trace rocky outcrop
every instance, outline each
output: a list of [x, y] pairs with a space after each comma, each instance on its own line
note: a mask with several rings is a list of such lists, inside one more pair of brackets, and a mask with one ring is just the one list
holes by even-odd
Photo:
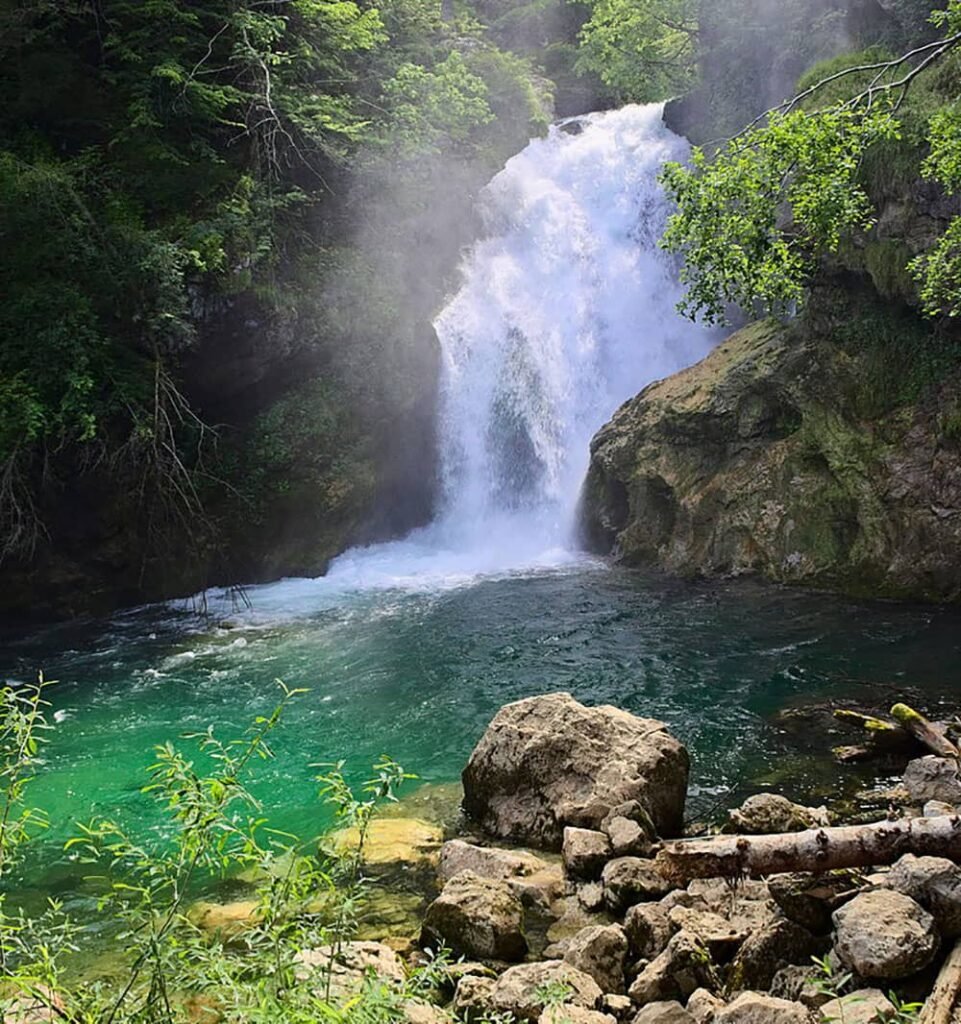
[[660, 721], [640, 718], [611, 706], [586, 708], [564, 692], [526, 699], [501, 708], [474, 750], [463, 774], [464, 807], [469, 817], [493, 836], [555, 849], [561, 846], [565, 825], [598, 830], [613, 808], [634, 800], [641, 804], [661, 835], [677, 835], [682, 825], [689, 764], [687, 752]]
[[[590, 470], [583, 490], [582, 519], [589, 543], [629, 564], [656, 566], [685, 576], [756, 574], [779, 582], [814, 585], [852, 593], [956, 601], [961, 592], [961, 444], [951, 410], [961, 410], [961, 383], [956, 372], [933, 374], [928, 384], [908, 387], [891, 364], [899, 356], [867, 337], [851, 341], [852, 326], [835, 320], [817, 325], [813, 319], [787, 326], [769, 320], [734, 333], [699, 364], [652, 385], [623, 405], [592, 441]], [[911, 334], [894, 313], [884, 329]], [[866, 336], [874, 329], [859, 322], [857, 310], [846, 314]]]

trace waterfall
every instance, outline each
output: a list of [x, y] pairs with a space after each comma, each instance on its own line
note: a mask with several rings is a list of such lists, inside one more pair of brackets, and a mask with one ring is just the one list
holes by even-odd
[[508, 162], [483, 191], [480, 202], [485, 231], [463, 260], [460, 289], [434, 321], [442, 356], [439, 431], [443, 496], [436, 521], [406, 540], [348, 553], [335, 561], [330, 577], [363, 585], [427, 577], [459, 576], [556, 564], [572, 558], [577, 495], [588, 464], [590, 438], [618, 406], [649, 382], [672, 373], [706, 355], [715, 335], [679, 316], [674, 308], [681, 295], [675, 262], [657, 246], [669, 210], [657, 179], [664, 161], [686, 159], [687, 143], [664, 126], [659, 104], [593, 114], [557, 125]]

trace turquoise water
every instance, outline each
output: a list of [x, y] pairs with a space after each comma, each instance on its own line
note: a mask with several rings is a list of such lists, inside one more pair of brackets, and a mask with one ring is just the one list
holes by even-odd
[[253, 786], [273, 824], [307, 836], [325, 824], [311, 764], [344, 758], [354, 781], [384, 751], [428, 783], [455, 782], [474, 743], [501, 704], [530, 694], [565, 689], [587, 703], [610, 703], [667, 721], [693, 754], [690, 815], [709, 814], [794, 757], [771, 715], [796, 700], [846, 694], [863, 682], [898, 693], [920, 691], [931, 704], [960, 698], [961, 616], [956, 610], [872, 604], [748, 584], [687, 584], [584, 561], [560, 569], [482, 579], [428, 589], [333, 590], [320, 581], [294, 581], [251, 591], [252, 608], [235, 613], [224, 603], [205, 619], [182, 607], [156, 607], [133, 611], [106, 622], [64, 626], [28, 637], [4, 638], [0, 669], [8, 678], [28, 678], [37, 667], [59, 682], [51, 692], [56, 722], [30, 800], [46, 809], [54, 826], [28, 861], [28, 882], [42, 890], [68, 891], [78, 878], [61, 850], [76, 821], [100, 814], [118, 818], [138, 835], [148, 836], [161, 821], [151, 799], [140, 792], [153, 745], [212, 723], [224, 738], [235, 734], [277, 701], [276, 679], [310, 690], [295, 703], [275, 735], [276, 760], [256, 767]]

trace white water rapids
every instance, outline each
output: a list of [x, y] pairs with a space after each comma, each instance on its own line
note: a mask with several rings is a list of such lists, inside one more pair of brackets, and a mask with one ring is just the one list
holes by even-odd
[[575, 518], [579, 490], [588, 466], [590, 439], [621, 403], [651, 381], [668, 375], [706, 355], [716, 336], [679, 316], [674, 309], [681, 293], [674, 261], [657, 246], [669, 209], [656, 177], [665, 161], [686, 159], [687, 143], [663, 126], [661, 106], [651, 104], [595, 114], [555, 127], [508, 162], [483, 191], [480, 205], [487, 233], [464, 257], [461, 288], [434, 322], [443, 357], [438, 433], [441, 451], [442, 495], [436, 521], [402, 540], [352, 550], [337, 558], [323, 580], [290, 580], [258, 590], [258, 605], [267, 590], [278, 604], [315, 594], [317, 586], [332, 590], [453, 585], [483, 575], [554, 567], [576, 561]]

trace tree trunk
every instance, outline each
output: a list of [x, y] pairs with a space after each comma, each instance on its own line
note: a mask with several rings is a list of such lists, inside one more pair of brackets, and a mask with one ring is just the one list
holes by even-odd
[[958, 758], [961, 753], [956, 745], [949, 739], [942, 728], [932, 723], [917, 711], [902, 703], [898, 703], [893, 706], [891, 710], [892, 715], [906, 731], [910, 732], [914, 737], [937, 756]]
[[961, 940], [955, 945], [941, 968], [933, 989], [925, 1002], [917, 1024], [951, 1024], [953, 1009], [961, 989]]
[[801, 832], [751, 836], [722, 836], [701, 840], [684, 840], [666, 843], [656, 857], [655, 865], [658, 872], [670, 882], [682, 887], [695, 878], [760, 876], [788, 872], [818, 872], [842, 868], [861, 867], [891, 863], [907, 853], [961, 859], [961, 816], [941, 816], [880, 822], [866, 825], [812, 829]]

